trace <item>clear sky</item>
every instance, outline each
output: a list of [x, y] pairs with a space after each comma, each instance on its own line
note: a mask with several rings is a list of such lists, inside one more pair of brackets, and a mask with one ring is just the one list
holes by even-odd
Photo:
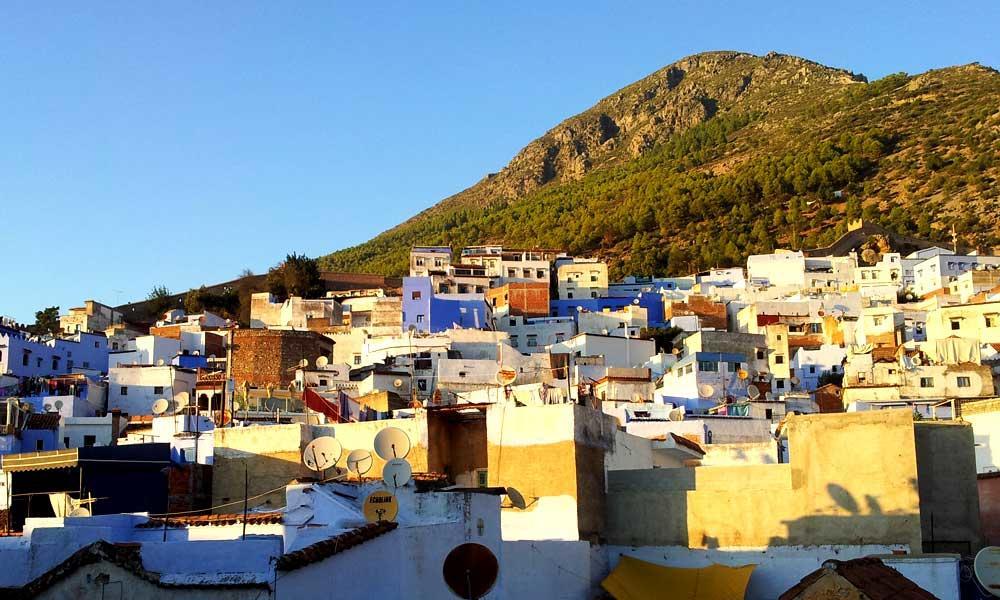
[[140, 299], [158, 283], [175, 291], [232, 278], [246, 267], [261, 273], [291, 250], [314, 256], [361, 242], [504, 166], [520, 148], [558, 122], [625, 85], [687, 54], [717, 49], [789, 53], [875, 77], [976, 61], [1000, 67], [1000, 3], [995, 0], [822, 2], [522, 2], [240, 2], [5, 2], [0, 8], [0, 240], [0, 313], [32, 323], [35, 311], [50, 304], [66, 309], [90, 297], [111, 304]]

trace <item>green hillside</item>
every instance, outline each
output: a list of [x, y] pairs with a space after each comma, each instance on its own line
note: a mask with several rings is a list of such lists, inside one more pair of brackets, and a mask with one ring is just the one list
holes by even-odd
[[897, 74], [872, 82], [851, 73], [790, 56], [715, 52], [687, 57], [603, 99], [592, 108], [560, 124], [523, 149], [506, 168], [367, 242], [320, 258], [323, 269], [399, 275], [407, 270], [407, 253], [410, 245], [503, 243], [514, 247], [562, 247], [573, 253], [598, 255], [608, 260], [614, 274], [663, 275], [741, 263], [747, 254], [783, 247], [824, 246], [844, 232], [848, 220], [863, 216], [893, 230], [943, 240], [954, 226], [965, 245], [988, 251], [1000, 243], [1000, 162], [1000, 73], [979, 65], [946, 68], [914, 76]]

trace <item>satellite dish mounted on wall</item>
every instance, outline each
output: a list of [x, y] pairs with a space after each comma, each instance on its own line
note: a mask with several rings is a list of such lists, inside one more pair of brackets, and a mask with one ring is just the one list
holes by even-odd
[[303, 451], [302, 459], [304, 464], [310, 469], [319, 473], [324, 473], [328, 469], [335, 466], [341, 456], [343, 451], [342, 446], [337, 439], [329, 436], [323, 436], [310, 441]]
[[410, 464], [404, 459], [393, 459], [387, 462], [382, 471], [382, 478], [386, 485], [391, 488], [397, 488], [405, 486], [410, 480], [412, 475], [412, 470]]
[[461, 598], [474, 600], [484, 597], [493, 587], [497, 580], [499, 572], [499, 564], [497, 558], [489, 548], [480, 544], [470, 542], [459, 545], [449, 552], [443, 564], [443, 574], [445, 581], [452, 592]]
[[388, 427], [383, 429], [375, 436], [374, 443], [374, 448], [379, 457], [387, 461], [397, 458], [405, 458], [408, 454], [410, 450], [411, 444], [409, 437], [404, 431], [395, 427]]
[[518, 509], [523, 510], [528, 506], [522, 494], [515, 488], [509, 485], [506, 489], [506, 493], [513, 507]]
[[156, 400], [153, 404], [151, 408], [152, 414], [157, 415], [161, 415], [165, 413], [170, 407], [170, 401], [165, 398], [161, 398]]

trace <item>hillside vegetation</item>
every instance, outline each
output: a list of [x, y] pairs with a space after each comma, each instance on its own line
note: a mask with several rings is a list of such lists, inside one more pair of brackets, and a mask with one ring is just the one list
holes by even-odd
[[937, 70], [914, 76], [898, 73], [873, 82], [851, 73], [790, 56], [716, 52], [687, 57], [607, 97], [588, 110], [561, 123], [523, 149], [506, 168], [369, 241], [319, 258], [324, 269], [397, 275], [406, 272], [409, 246], [419, 244], [465, 245], [497, 242], [516, 247], [555, 247], [608, 259], [614, 274], [663, 275], [741, 263], [747, 254], [769, 251], [775, 247], [823, 247], [844, 232], [848, 220], [863, 217], [899, 232], [945, 240], [954, 226], [966, 245], [988, 251], [1000, 242], [1000, 162], [1000, 73], [976, 64]]

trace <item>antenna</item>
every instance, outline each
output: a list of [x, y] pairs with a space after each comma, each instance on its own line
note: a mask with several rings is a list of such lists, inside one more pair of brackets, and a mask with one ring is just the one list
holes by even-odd
[[310, 441], [303, 451], [302, 459], [304, 464], [311, 470], [323, 473], [328, 469], [335, 466], [339, 460], [343, 452], [342, 444], [336, 439], [330, 436], [323, 436]]
[[170, 407], [170, 401], [165, 398], [160, 398], [153, 403], [151, 408], [152, 414], [157, 415], [161, 415], [167, 411]]
[[329, 363], [329, 359], [325, 356], [319, 356], [315, 362], [316, 366], [321, 369], [325, 368]]
[[996, 597], [1000, 591], [1000, 547], [994, 546], [984, 548], [977, 553], [974, 560], [974, 573], [976, 578], [984, 589], [988, 590]]
[[715, 388], [711, 385], [706, 383], [698, 386], [698, 391], [699, 395], [703, 398], [710, 398], [715, 392]]
[[514, 487], [508, 486], [506, 489], [506, 493], [512, 504], [517, 509], [523, 510], [528, 506], [522, 494]]
[[370, 451], [363, 449], [355, 449], [349, 453], [346, 464], [349, 471], [356, 474], [360, 480], [361, 476], [369, 472], [373, 465], [374, 461]]
[[751, 400], [755, 400], [760, 397], [760, 392], [756, 385], [748, 386], [747, 391], [748, 396]]
[[412, 475], [412, 470], [410, 464], [404, 459], [401, 458], [389, 460], [383, 468], [382, 475], [383, 480], [388, 487], [393, 488], [403, 487], [409, 482]]
[[374, 439], [374, 448], [379, 457], [384, 460], [388, 461], [394, 458], [405, 458], [410, 450], [411, 443], [407, 434], [403, 431], [395, 427], [388, 427], [378, 432]]
[[363, 510], [366, 520], [373, 523], [384, 521], [394, 521], [398, 514], [398, 502], [395, 496], [390, 492], [382, 490], [377, 490], [368, 495], [364, 501]]
[[451, 550], [444, 561], [443, 568], [443, 577], [451, 591], [461, 598], [475, 600], [483, 597], [493, 588], [499, 573], [499, 564], [497, 558], [489, 548], [480, 544], [469, 542], [460, 545]]

